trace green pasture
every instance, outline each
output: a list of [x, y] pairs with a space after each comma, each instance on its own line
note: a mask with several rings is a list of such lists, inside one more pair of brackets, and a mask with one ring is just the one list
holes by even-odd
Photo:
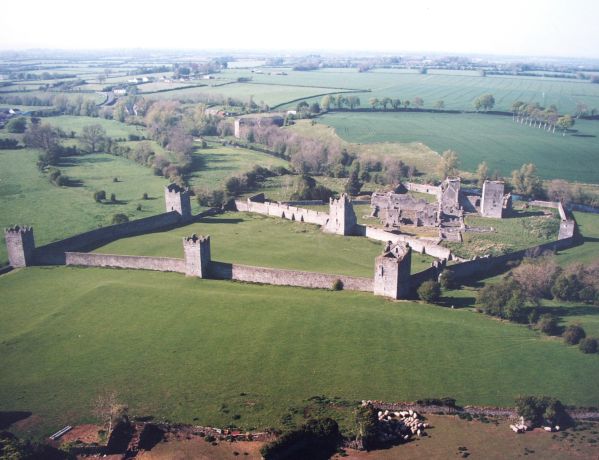
[[[372, 277], [374, 273], [374, 260], [382, 252], [382, 243], [359, 237], [348, 237], [326, 234], [316, 225], [293, 222], [283, 219], [247, 213], [227, 213], [219, 216], [203, 218], [200, 222], [165, 232], [152, 233], [145, 235], [122, 239], [96, 249], [97, 253], [122, 254], [170, 257], [183, 258], [182, 238], [192, 234], [211, 235], [211, 255], [214, 260], [249, 265], [310, 271], [366, 277]], [[413, 254], [412, 271], [417, 272], [429, 267], [433, 259], [419, 254]]]
[[593, 167], [599, 155], [599, 121], [578, 120], [574, 128], [576, 132], [563, 136], [513, 122], [511, 117], [476, 114], [388, 113], [338, 113], [322, 116], [319, 122], [333, 127], [339, 136], [348, 142], [366, 144], [390, 142], [421, 142], [440, 153], [448, 149], [456, 151], [459, 157], [461, 170], [474, 171], [480, 162], [487, 161], [490, 171], [498, 170], [503, 176], [509, 176], [512, 170], [519, 168], [523, 163], [535, 163], [542, 178], [551, 179], [557, 178], [588, 183], [599, 183], [599, 170]]
[[[65, 174], [76, 181], [72, 187], [58, 187], [50, 183], [46, 175], [40, 172], [35, 165], [39, 152], [29, 149], [0, 151], [0, 228], [15, 224], [25, 224], [34, 226], [36, 243], [40, 245], [101, 226], [109, 225], [114, 214], [123, 213], [134, 219], [150, 216], [164, 211], [163, 187], [168, 183], [165, 179], [154, 176], [149, 168], [145, 168], [125, 159], [105, 154], [98, 154], [67, 158], [59, 168]], [[98, 190], [105, 190], [109, 198], [111, 193], [116, 193], [117, 204], [102, 204], [94, 202], [93, 193]], [[0, 265], [6, 263], [6, 252], [4, 244], [0, 244]], [[151, 199], [142, 201], [142, 196], [145, 191]], [[138, 204], [142, 205], [142, 211], [135, 210]], [[112, 182], [116, 176], [119, 182]]]
[[[317, 86], [361, 89], [365, 91], [357, 94], [360, 98], [361, 107], [369, 107], [369, 99], [389, 97], [412, 101], [416, 97], [421, 97], [424, 101], [424, 108], [434, 108], [436, 101], [443, 100], [446, 109], [457, 110], [473, 110], [473, 101], [482, 94], [491, 93], [496, 98], [495, 109], [509, 111], [513, 102], [519, 100], [529, 103], [537, 102], [543, 106], [556, 105], [561, 113], [574, 113], [577, 103], [585, 103], [590, 108], [599, 108], [599, 86], [583, 81], [537, 77], [463, 75], [463, 72], [446, 71], [442, 73], [421, 74], [402, 70], [380, 69], [370, 72], [360, 73], [355, 69], [325, 69], [308, 72], [296, 72], [285, 70], [290, 75], [284, 76], [245, 73], [257, 83], [270, 83], [305, 84]], [[242, 71], [236, 70], [237, 75]]]
[[543, 337], [521, 325], [503, 323], [465, 309], [451, 309], [410, 302], [393, 302], [365, 293], [339, 292], [255, 285], [189, 278], [176, 274], [121, 270], [56, 267], [21, 269], [0, 277], [0, 304], [3, 314], [0, 330], [0, 411], [33, 411], [38, 424], [29, 425], [33, 433], [46, 435], [64, 426], [90, 420], [91, 403], [101, 391], [117, 390], [121, 401], [129, 405], [131, 415], [150, 415], [175, 421], [220, 426], [232, 423], [245, 428], [281, 426], [281, 417], [292, 406], [304, 407], [306, 398], [319, 394], [347, 399], [413, 400], [433, 396], [454, 396], [460, 404], [510, 405], [518, 394], [550, 394], [568, 404], [599, 405], [599, 361], [596, 355], [585, 355], [555, 339]]
[[293, 100], [306, 98], [322, 94], [335, 92], [335, 90], [330, 88], [277, 85], [245, 83], [233, 83], [220, 86], [204, 86], [195, 88], [181, 89], [166, 92], [156, 93], [149, 93], [145, 96], [152, 99], [165, 99], [186, 100], [201, 96], [210, 95], [221, 95], [225, 97], [231, 97], [247, 103], [252, 96], [254, 102], [258, 104], [263, 102], [272, 107], [272, 106]]
[[115, 120], [110, 120], [98, 117], [76, 116], [63, 115], [61, 116], [44, 118], [43, 121], [63, 130], [68, 134], [73, 130], [78, 137], [81, 134], [83, 127], [91, 125], [100, 125], [105, 129], [107, 136], [114, 138], [127, 138], [129, 134], [143, 136], [147, 135], [145, 128], [138, 126], [125, 124]]

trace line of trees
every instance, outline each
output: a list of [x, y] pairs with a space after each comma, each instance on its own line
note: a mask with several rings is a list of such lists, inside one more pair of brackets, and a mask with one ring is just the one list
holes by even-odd
[[545, 131], [555, 133], [557, 129], [564, 136], [568, 130], [574, 126], [575, 122], [574, 118], [568, 114], [560, 116], [555, 105], [552, 105], [547, 108], [542, 107], [537, 103], [527, 104], [521, 101], [515, 101], [512, 105], [513, 121], [525, 125], [542, 129]]

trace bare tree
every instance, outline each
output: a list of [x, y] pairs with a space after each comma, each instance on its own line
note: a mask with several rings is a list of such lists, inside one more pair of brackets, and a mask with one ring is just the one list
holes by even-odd
[[82, 127], [82, 132], [80, 136], [80, 140], [84, 149], [85, 150], [91, 153], [94, 153], [100, 149], [104, 142], [106, 138], [106, 132], [102, 126], [98, 124], [90, 125]]
[[109, 437], [114, 425], [128, 413], [128, 406], [119, 403], [118, 398], [118, 392], [114, 391], [107, 391], [98, 395], [93, 402], [92, 412], [107, 428], [107, 433]]

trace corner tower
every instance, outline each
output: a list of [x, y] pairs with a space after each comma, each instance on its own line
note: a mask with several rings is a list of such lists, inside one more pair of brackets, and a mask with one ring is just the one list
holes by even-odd
[[165, 195], [166, 213], [176, 211], [185, 219], [191, 218], [191, 205], [189, 191], [187, 188], [181, 187], [173, 183], [165, 187]]
[[23, 267], [31, 265], [35, 248], [34, 236], [32, 227], [15, 225], [17, 226], [6, 228], [4, 231], [6, 246], [10, 265], [14, 267]]
[[325, 232], [338, 234], [341, 235], [353, 235], [357, 224], [356, 216], [348, 194], [343, 193], [339, 199], [330, 198], [329, 209], [329, 216], [328, 220], [323, 228]]
[[502, 218], [503, 214], [505, 184], [501, 181], [495, 181], [485, 180], [482, 189], [482, 195], [480, 212], [483, 217]]
[[374, 294], [395, 299], [400, 299], [407, 298], [410, 293], [411, 253], [411, 249], [406, 243], [400, 242], [395, 244], [388, 242], [382, 254], [375, 259], [375, 263], [374, 286], [373, 290]]

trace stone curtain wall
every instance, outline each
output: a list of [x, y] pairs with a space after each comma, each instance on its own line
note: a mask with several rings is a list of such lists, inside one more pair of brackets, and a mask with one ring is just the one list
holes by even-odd
[[212, 262], [209, 269], [210, 277], [220, 279], [230, 279], [247, 282], [301, 287], [330, 289], [335, 281], [339, 279], [343, 282], [343, 289], [346, 290], [373, 292], [373, 279], [330, 274], [258, 267], [218, 262]]
[[412, 191], [416, 192], [429, 194], [434, 195], [437, 197], [441, 197], [441, 188], [437, 186], [431, 185], [411, 183], [412, 182], [407, 182], [402, 184], [408, 191]]
[[403, 235], [394, 234], [378, 228], [368, 226], [358, 225], [359, 234], [371, 239], [385, 242], [390, 240], [394, 243], [399, 242], [405, 242], [416, 252], [428, 255], [440, 259], [449, 259], [451, 255], [451, 251], [447, 248], [441, 246], [431, 241], [428, 241]]
[[137, 235], [167, 228], [179, 224], [182, 220], [181, 215], [176, 212], [171, 212], [120, 224], [100, 228], [73, 236], [47, 245], [36, 248], [34, 255], [34, 264], [45, 265], [60, 265], [65, 264], [65, 252], [79, 251], [84, 250], [100, 243], [104, 243], [125, 237]]
[[151, 270], [165, 272], [170, 272], [185, 273], [185, 260], [181, 259], [156, 257], [118, 255], [90, 253], [68, 252], [65, 254], [66, 264], [67, 265], [120, 268]]
[[322, 212], [312, 210], [269, 201], [261, 203], [248, 200], [246, 201], [238, 200], [234, 202], [238, 211], [250, 212], [302, 222], [324, 226], [329, 218], [329, 214]]

